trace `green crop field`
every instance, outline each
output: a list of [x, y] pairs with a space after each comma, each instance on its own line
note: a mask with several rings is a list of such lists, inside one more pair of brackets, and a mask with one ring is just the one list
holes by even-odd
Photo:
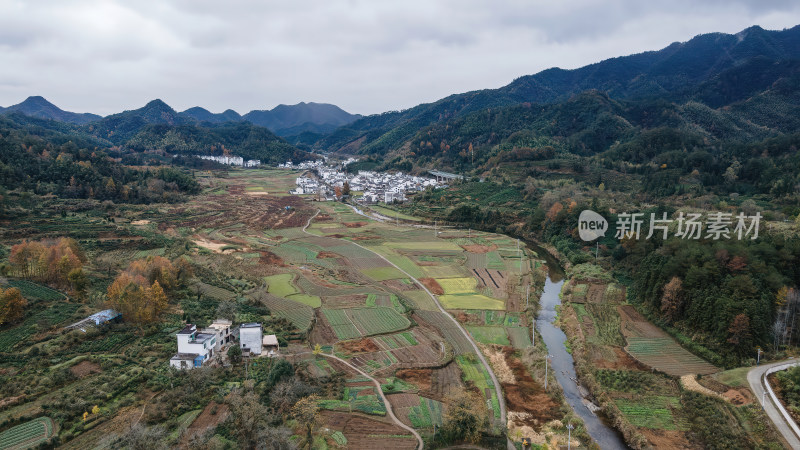
[[338, 309], [331, 309], [323, 308], [322, 311], [332, 328], [337, 337], [341, 340], [355, 339], [361, 337], [361, 334], [346, 313], [346, 310]]
[[682, 421], [676, 420], [671, 410], [680, 408], [680, 402], [676, 397], [660, 396], [652, 397], [638, 398], [634, 400], [626, 399], [616, 399], [615, 403], [628, 420], [635, 426], [640, 427], [654, 429], [674, 430], [679, 429], [683, 430], [689, 428]]
[[404, 316], [399, 314], [394, 308], [380, 307], [374, 308], [354, 308], [346, 310], [347, 314], [358, 329], [363, 330], [365, 336], [388, 333], [404, 329], [410, 327], [410, 321]]
[[236, 298], [236, 294], [232, 291], [198, 281], [192, 285], [192, 290], [201, 292], [204, 295], [211, 298], [219, 300], [232, 300]]
[[471, 357], [460, 355], [456, 357], [457, 364], [462, 371], [464, 382], [470, 382], [483, 392], [487, 389], [492, 390], [490, 401], [494, 417], [500, 418], [500, 412], [499, 403], [494, 390], [494, 385], [489, 374], [483, 365], [475, 361]]
[[263, 300], [265, 304], [273, 314], [288, 320], [298, 329], [304, 331], [310, 327], [313, 316], [313, 309], [305, 304], [299, 304], [296, 302], [273, 296], [270, 296]]
[[297, 294], [293, 294], [286, 297], [289, 301], [290, 300], [305, 304], [313, 308], [317, 308], [321, 306], [321, 301], [320, 297], [306, 294], [299, 293]]
[[465, 328], [470, 332], [476, 341], [485, 344], [511, 345], [507, 336], [504, 328], [499, 326], [466, 326]]
[[417, 241], [408, 239], [401, 242], [387, 242], [382, 245], [394, 249], [412, 250], [421, 251], [463, 251], [460, 247], [448, 241], [438, 239], [433, 241]]
[[435, 400], [429, 399], [424, 397], [420, 397], [419, 406], [413, 406], [409, 409], [408, 416], [409, 420], [414, 428], [429, 428], [442, 425], [442, 403]]
[[59, 292], [44, 286], [25, 280], [12, 280], [7, 282], [9, 286], [19, 289], [23, 297], [48, 301], [51, 301], [65, 298], [65, 295]]
[[382, 215], [393, 218], [398, 218], [402, 220], [413, 221], [419, 221], [420, 219], [388, 208], [383, 206], [374, 205], [369, 207], [369, 208]]
[[360, 271], [369, 277], [376, 281], [380, 281], [405, 278], [406, 276], [401, 272], [394, 267], [390, 266], [384, 267], [379, 267], [367, 269], [361, 269]]
[[463, 294], [474, 293], [478, 281], [470, 277], [464, 277], [462, 278], [446, 278], [436, 279], [436, 280], [442, 288], [446, 294]]
[[688, 374], [710, 374], [718, 371], [719, 369], [683, 348], [672, 337], [652, 338], [629, 337], [627, 350], [632, 356], [643, 363], [656, 369], [674, 376], [680, 376]]
[[499, 253], [495, 251], [486, 253], [485, 259], [486, 263], [486, 268], [490, 269], [501, 270], [505, 270], [506, 268], [505, 263]]
[[428, 277], [440, 279], [441, 278], [445, 278], [464, 277], [466, 273], [462, 265], [437, 265], [435, 266], [423, 266], [422, 268], [426, 275]]
[[40, 417], [13, 427], [1, 433], [0, 434], [0, 449], [6, 450], [35, 448], [52, 437], [54, 433], [54, 422], [48, 417]]
[[292, 284], [295, 274], [287, 273], [285, 274], [281, 274], [265, 277], [264, 279], [268, 284], [268, 293], [281, 297], [286, 297], [290, 295], [299, 293], [298, 289]]
[[531, 346], [530, 329], [523, 327], [507, 327], [506, 330], [512, 344], [515, 349], [523, 349]]
[[407, 291], [403, 292], [403, 296], [408, 299], [412, 301], [415, 307], [422, 310], [428, 310], [433, 311], [438, 309], [433, 300], [428, 293], [422, 290], [416, 290], [412, 291]]
[[445, 309], [476, 309], [499, 310], [505, 310], [505, 302], [501, 300], [496, 299], [480, 294], [461, 294], [459, 295], [443, 295], [438, 297]]

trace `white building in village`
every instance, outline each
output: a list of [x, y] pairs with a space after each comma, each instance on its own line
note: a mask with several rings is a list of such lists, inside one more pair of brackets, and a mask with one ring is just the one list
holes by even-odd
[[217, 343], [215, 334], [198, 332], [196, 325], [188, 324], [176, 334], [178, 347], [178, 351], [170, 360], [170, 365], [178, 369], [190, 369], [200, 367], [210, 359], [214, 354]]
[[262, 325], [259, 323], [247, 323], [240, 325], [239, 332], [240, 347], [244, 356], [260, 356], [262, 351], [263, 337]]
[[215, 335], [216, 344], [214, 348], [214, 352], [218, 352], [224, 347], [230, 343], [233, 342], [234, 338], [232, 326], [232, 321], [223, 319], [217, 319], [208, 327], [201, 330], [202, 333]]

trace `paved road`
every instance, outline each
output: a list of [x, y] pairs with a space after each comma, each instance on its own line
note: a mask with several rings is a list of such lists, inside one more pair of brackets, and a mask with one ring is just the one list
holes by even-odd
[[[374, 254], [404, 274], [428, 294], [435, 303], [440, 311], [453, 322], [469, 341], [479, 359], [489, 374], [494, 385], [500, 408], [500, 415], [501, 425], [504, 429], [506, 425], [506, 405], [501, 386], [492, 369], [488, 363], [472, 337], [454, 317], [446, 311], [440, 303], [437, 297], [428, 290], [421, 282], [401, 268], [383, 256], [367, 248], [349, 240], [341, 239], [340, 240], [359, 247]], [[310, 218], [303, 230], [306, 234], [317, 236], [305, 230], [320, 211], [318, 210], [316, 214]], [[516, 448], [510, 439], [508, 439], [507, 446], [509, 450]]]
[[[749, 371], [747, 375], [748, 382], [759, 403], [766, 403], [763, 405], [767, 414], [775, 426], [792, 449], [800, 449], [800, 439], [794, 432], [775, 405], [768, 394], [764, 397], [765, 388], [762, 383], [764, 372], [773, 367], [791, 362], [794, 360], [787, 360], [779, 362], [757, 366]], [[800, 364], [800, 360], [796, 363]]]

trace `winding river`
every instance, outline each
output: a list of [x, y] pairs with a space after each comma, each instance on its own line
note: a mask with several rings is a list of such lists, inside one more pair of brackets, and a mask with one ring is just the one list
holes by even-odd
[[[586, 390], [577, 384], [577, 377], [572, 356], [566, 349], [565, 343], [567, 338], [563, 331], [554, 324], [556, 316], [556, 306], [561, 303], [559, 294], [564, 283], [563, 276], [557, 269], [553, 270], [557, 266], [555, 262], [546, 257], [548, 266], [552, 275], [548, 275], [540, 301], [540, 310], [536, 323], [536, 327], [551, 355], [550, 365], [569, 405], [583, 421], [589, 434], [602, 449], [628, 449], [621, 436], [617, 431], [610, 427], [588, 407], [588, 400], [585, 400], [581, 390]], [[547, 253], [542, 250], [536, 252], [542, 255]]]

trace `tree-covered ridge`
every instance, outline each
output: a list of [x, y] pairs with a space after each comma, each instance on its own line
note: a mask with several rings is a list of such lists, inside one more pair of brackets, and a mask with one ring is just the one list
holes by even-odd
[[[67, 198], [90, 198], [138, 203], [146, 203], [154, 201], [177, 201], [183, 193], [195, 193], [199, 189], [194, 179], [176, 169], [166, 167], [154, 170], [146, 169], [139, 170], [125, 166], [108, 154], [109, 149], [98, 146], [98, 142], [70, 129], [59, 130], [60, 124], [49, 128], [28, 123], [21, 124], [14, 122], [12, 117], [0, 119], [0, 186], [10, 190], [17, 189], [43, 195], [52, 194]], [[48, 126], [55, 124], [47, 121]]]
[[290, 160], [297, 162], [312, 158], [308, 153], [298, 149], [275, 135], [265, 128], [253, 125], [247, 122], [236, 122], [207, 126], [155, 124], [146, 125], [124, 144], [127, 149], [138, 152], [153, 150], [163, 150], [171, 154], [180, 154], [193, 155], [198, 154], [221, 155], [227, 153], [247, 159], [256, 159], [263, 163], [276, 165]]
[[[699, 36], [685, 43], [675, 43], [661, 50], [611, 59], [573, 70], [549, 69], [534, 75], [521, 77], [505, 87], [453, 95], [435, 102], [404, 110], [365, 117], [321, 139], [315, 146], [323, 149], [367, 153], [384, 153], [400, 149], [422, 128], [451, 121], [474, 113], [528, 103], [543, 105], [567, 102], [574, 96], [587, 91], [597, 90], [616, 100], [641, 101], [660, 99], [666, 104], [698, 103], [714, 109], [745, 101], [798, 73], [800, 27], [782, 31], [766, 31], [758, 27], [752, 27], [735, 35], [716, 33]], [[770, 110], [763, 110], [764, 120], [769, 118]], [[779, 109], [777, 113], [785, 118], [785, 112]]]

